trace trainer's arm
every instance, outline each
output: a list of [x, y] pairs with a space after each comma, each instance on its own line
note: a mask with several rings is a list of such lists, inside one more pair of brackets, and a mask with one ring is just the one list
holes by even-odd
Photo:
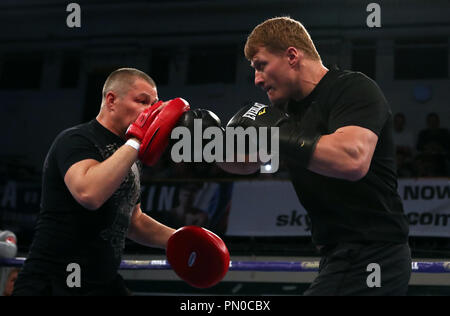
[[346, 126], [336, 130], [333, 134], [325, 135], [321, 136], [317, 144], [309, 164], [308, 169], [316, 173], [327, 176], [344, 179], [352, 181], [356, 181], [364, 177], [368, 172], [373, 154], [379, 137], [375, 133], [368, 129], [356, 126]]
[[137, 150], [128, 145], [124, 145], [111, 156], [102, 162], [92, 159], [88, 159], [80, 161], [72, 165], [67, 171], [64, 177], [65, 183], [74, 198], [84, 207], [90, 210], [95, 210], [102, 206], [105, 201], [111, 197], [113, 193], [117, 190], [127, 175], [131, 167], [138, 157]]
[[138, 204], [135, 208], [132, 215], [131, 221], [128, 232], [128, 238], [136, 242], [145, 246], [152, 247], [161, 248], [165, 249], [169, 238], [175, 231], [175, 229], [173, 229], [160, 223], [141, 211], [140, 204]]

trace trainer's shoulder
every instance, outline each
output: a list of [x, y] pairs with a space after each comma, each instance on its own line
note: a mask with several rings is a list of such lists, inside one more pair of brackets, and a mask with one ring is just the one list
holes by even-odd
[[87, 122], [85, 123], [79, 124], [75, 126], [65, 129], [59, 133], [55, 139], [55, 142], [58, 142], [62, 140], [67, 140], [71, 138], [73, 138], [73, 136], [78, 136], [82, 137], [89, 138], [92, 133], [92, 126], [91, 128], [92, 123], [91, 122]]

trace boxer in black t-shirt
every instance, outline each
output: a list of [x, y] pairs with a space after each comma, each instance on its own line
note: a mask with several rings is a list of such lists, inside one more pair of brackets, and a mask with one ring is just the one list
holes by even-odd
[[[255, 84], [266, 92], [273, 106], [267, 106], [256, 103], [241, 109], [227, 124], [232, 127], [279, 127], [279, 157], [286, 161], [295, 190], [312, 221], [312, 239], [322, 255], [319, 275], [305, 294], [310, 295], [406, 295], [411, 271], [411, 257], [408, 243], [408, 224], [397, 189], [397, 180], [392, 130], [392, 115], [389, 105], [376, 83], [362, 73], [325, 68], [308, 33], [301, 23], [290, 18], [282, 17], [267, 20], [256, 27], [248, 37], [245, 48], [245, 54], [255, 71]], [[220, 163], [224, 170], [235, 173], [248, 173], [252, 171], [251, 164]], [[253, 163], [253, 172], [260, 168], [258, 163]], [[375, 270], [379, 275], [378, 281], [376, 275], [371, 275]]]

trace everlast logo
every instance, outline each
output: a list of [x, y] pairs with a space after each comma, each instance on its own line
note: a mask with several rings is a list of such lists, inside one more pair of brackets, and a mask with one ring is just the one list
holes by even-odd
[[242, 116], [253, 120], [255, 120], [257, 115], [261, 115], [265, 113], [265, 109], [267, 106], [262, 104], [256, 103]]

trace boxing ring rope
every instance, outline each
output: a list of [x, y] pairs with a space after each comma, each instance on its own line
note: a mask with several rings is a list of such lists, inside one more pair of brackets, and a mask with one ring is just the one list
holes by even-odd
[[[229, 271], [251, 271], [274, 272], [318, 272], [319, 261], [230, 261]], [[171, 270], [170, 264], [165, 260], [122, 260], [120, 266], [120, 270]], [[432, 262], [413, 261], [412, 264], [412, 273], [450, 273], [450, 261]], [[19, 257], [10, 259], [0, 258], [0, 266], [11, 267], [21, 267], [25, 260], [25, 258]]]

